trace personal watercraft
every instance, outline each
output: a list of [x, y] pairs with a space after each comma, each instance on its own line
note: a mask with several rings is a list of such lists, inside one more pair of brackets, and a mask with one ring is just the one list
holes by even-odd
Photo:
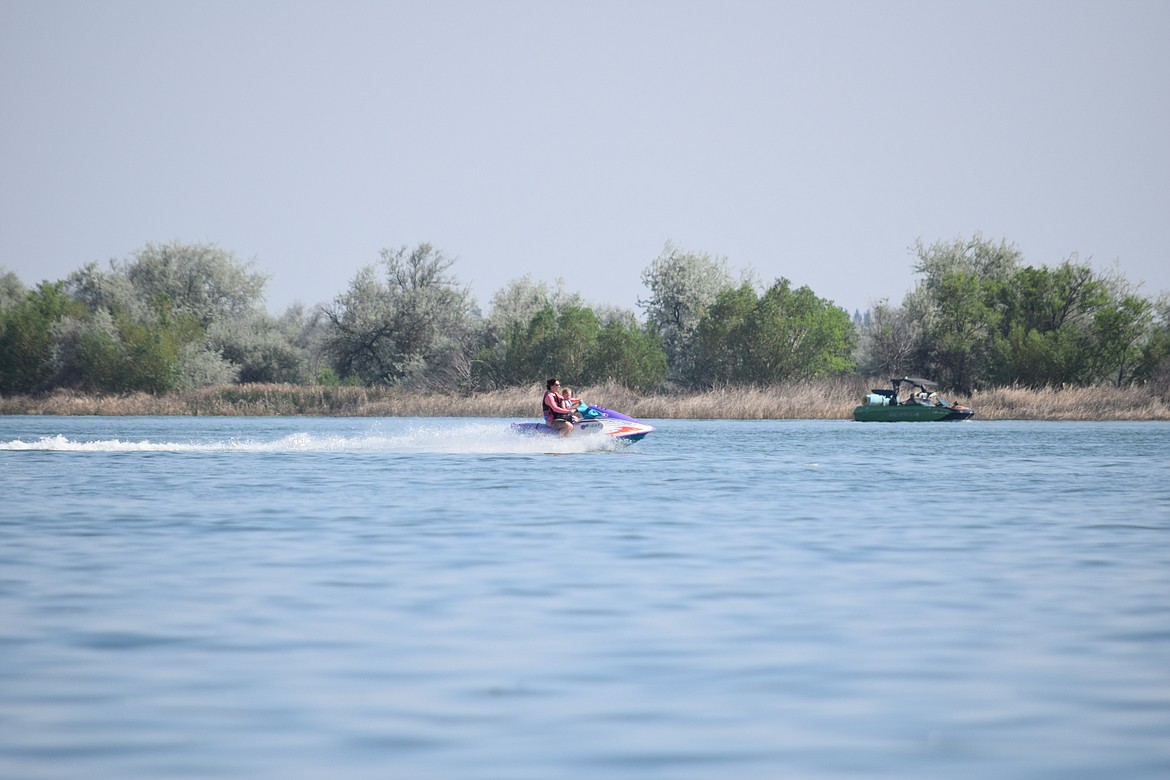
[[[585, 435], [603, 435], [627, 442], [637, 442], [656, 429], [652, 426], [615, 411], [582, 402], [575, 408], [575, 417], [580, 419], [573, 422], [573, 430], [568, 436], [574, 438]], [[512, 422], [513, 431], [526, 434], [559, 435], [558, 431], [543, 422]]]

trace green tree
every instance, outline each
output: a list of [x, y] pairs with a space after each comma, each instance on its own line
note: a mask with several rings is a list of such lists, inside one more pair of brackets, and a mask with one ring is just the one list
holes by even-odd
[[868, 317], [863, 321], [858, 330], [859, 345], [856, 359], [860, 370], [867, 376], [889, 377], [902, 376], [914, 373], [911, 362], [920, 337], [918, 324], [903, 307], [891, 306], [888, 301], [883, 300], [874, 305]]
[[589, 357], [586, 371], [587, 381], [595, 383], [614, 382], [641, 392], [649, 392], [662, 386], [666, 379], [668, 370], [667, 359], [659, 338], [647, 327], [641, 327], [635, 322], [613, 319], [602, 327], [597, 337], [596, 347]]
[[[303, 358], [301, 382], [312, 384], [317, 382], [323, 368], [328, 367], [326, 347], [328, 320], [321, 306], [306, 307], [300, 303], [294, 303], [276, 321], [277, 328], [293, 350]], [[330, 367], [330, 372], [337, 376]]]
[[838, 375], [853, 369], [854, 329], [848, 313], [816, 295], [808, 286], [793, 289], [788, 279], [780, 278], [760, 297], [747, 283], [721, 294], [699, 323], [694, 377], [699, 384], [709, 386], [721, 383], [767, 383]]
[[753, 316], [759, 301], [758, 295], [748, 282], [737, 287], [723, 291], [710, 306], [706, 307], [696, 329], [692, 370], [688, 379], [692, 384], [708, 387], [718, 385], [750, 382], [753, 371], [752, 362], [753, 341], [755, 337]]
[[508, 385], [527, 385], [553, 375], [572, 377], [574, 381], [591, 381], [588, 370], [592, 364], [590, 360], [599, 338], [600, 324], [594, 312], [588, 307], [573, 305], [564, 306], [559, 312], [550, 302], [537, 312], [524, 327], [514, 322], [507, 340], [503, 376]]
[[938, 382], [969, 393], [974, 387], [983, 385], [991, 378], [994, 336], [1001, 317], [992, 303], [996, 281], [968, 273], [956, 272], [945, 275], [937, 281], [929, 316], [925, 321], [924, 342], [919, 361]]
[[1023, 266], [1017, 249], [1005, 243], [987, 242], [977, 235], [973, 240], [934, 244], [929, 249], [918, 243], [919, 262], [915, 268], [924, 276], [903, 306], [922, 328], [913, 361], [922, 373], [964, 391], [995, 384], [1019, 383], [1033, 386], [1108, 381], [1118, 385], [1139, 379], [1148, 373], [1149, 344], [1156, 330], [1152, 303], [1136, 294], [1122, 275], [1100, 276], [1073, 256], [1054, 268]]
[[[529, 340], [539, 336], [527, 333], [534, 317], [547, 308], [549, 312], [542, 321], [552, 328], [560, 312], [569, 306], [583, 306], [579, 296], [567, 294], [563, 288], [563, 281], [558, 279], [554, 290], [547, 283], [534, 281], [529, 274], [513, 280], [492, 296], [490, 312], [479, 332], [479, 341], [471, 371], [473, 386], [481, 388], [492, 388], [529, 383], [541, 373], [538, 349], [529, 344]], [[522, 353], [513, 353], [518, 348]]]
[[16, 274], [0, 266], [0, 312], [23, 301], [27, 294], [27, 289]]
[[505, 385], [523, 386], [541, 382], [549, 376], [561, 376], [572, 382], [589, 384], [613, 381], [634, 389], [647, 390], [661, 386], [666, 377], [666, 357], [655, 334], [649, 329], [638, 324], [632, 312], [617, 310], [606, 311], [604, 324], [593, 308], [569, 302], [558, 308], [550, 301], [534, 314], [526, 324], [512, 323], [503, 350], [505, 357], [498, 374]]
[[1077, 264], [1072, 260], [1066, 260], [1059, 266], [1052, 269], [1045, 267], [1036, 268], [1031, 266], [1020, 268], [1010, 275], [1010, 283], [1002, 286], [1005, 322], [1020, 325], [1026, 331], [1052, 332], [1058, 330], [1066, 324], [1090, 314], [1106, 299], [1106, 288], [1088, 265]]
[[576, 381], [595, 381], [588, 371], [600, 334], [600, 323], [592, 308], [574, 305], [565, 307], [559, 314], [551, 342], [546, 345], [543, 351], [546, 360], [544, 373], [549, 376], [558, 375], [577, 377]]
[[136, 318], [124, 311], [110, 312], [105, 309], [88, 312], [82, 317], [63, 321], [58, 330], [53, 356], [53, 385], [75, 387], [98, 392], [132, 392], [165, 393], [175, 389], [233, 382], [236, 374], [229, 364], [204, 349], [205, 338], [202, 326], [192, 314], [176, 315], [163, 298], [150, 318]]
[[357, 376], [366, 384], [446, 384], [457, 378], [469, 382], [471, 314], [473, 304], [468, 292], [448, 272], [454, 262], [426, 242], [412, 249], [383, 250], [381, 254], [381, 277], [372, 265], [361, 270], [351, 282], [349, 290], [323, 310], [328, 320], [326, 347], [337, 372], [341, 377]]
[[936, 293], [946, 278], [960, 274], [983, 280], [1006, 281], [1012, 277], [1023, 261], [1023, 256], [1018, 248], [1002, 239], [998, 243], [984, 238], [979, 232], [970, 239], [956, 238], [949, 242], [939, 241], [927, 246], [919, 239], [913, 247], [917, 260], [913, 269], [923, 277], [919, 284], [931, 293]]
[[546, 348], [555, 341], [557, 325], [557, 315], [555, 307], [548, 303], [536, 311], [526, 323], [511, 321], [503, 349], [500, 377], [504, 386], [517, 386], [540, 382], [540, 376], [558, 372], [554, 362], [546, 359]]
[[18, 302], [9, 304], [0, 310], [0, 393], [34, 392], [47, 389], [54, 374], [53, 358], [57, 327], [65, 319], [84, 316], [84, 308], [64, 293], [65, 282], [43, 282]]
[[917, 261], [915, 269], [922, 277], [913, 292], [907, 295], [903, 305], [910, 317], [919, 324], [921, 337], [912, 361], [920, 370], [943, 384], [968, 392], [974, 387], [987, 383], [995, 374], [995, 340], [1002, 322], [1002, 310], [998, 302], [1023, 259], [1019, 250], [1005, 241], [993, 242], [976, 233], [972, 240], [956, 239], [950, 242], [936, 242], [927, 248], [920, 239], [915, 246]]
[[820, 298], [806, 285], [793, 290], [788, 279], [780, 278], [763, 296], [755, 314], [757, 337], [755, 348], [757, 381], [774, 381], [794, 379], [808, 379], [842, 374], [853, 369], [852, 355], [855, 335], [849, 315], [830, 301]]
[[307, 349], [294, 343], [298, 334], [289, 332], [282, 322], [262, 310], [236, 317], [232, 322], [215, 323], [208, 331], [208, 340], [212, 349], [238, 369], [238, 382], [287, 383], [305, 383], [309, 381]]
[[90, 390], [120, 393], [135, 389], [128, 375], [130, 367], [127, 363], [125, 346], [120, 330], [108, 310], [101, 309], [79, 319], [73, 318], [63, 321], [57, 330], [54, 357], [54, 384], [83, 387]]
[[230, 371], [226, 376], [217, 372], [224, 364], [220, 361], [213, 361], [209, 367], [200, 359], [208, 353], [202, 348], [204, 338], [203, 329], [199, 321], [189, 314], [176, 317], [165, 305], [159, 305], [158, 319], [152, 322], [135, 322], [125, 318], [119, 324], [126, 357], [125, 365], [129, 368], [124, 383], [125, 388], [154, 393], [163, 393], [182, 387], [218, 384], [232, 377]]
[[1083, 383], [1086, 379], [1088, 367], [1085, 339], [1079, 328], [1069, 325], [1053, 330], [1027, 330], [1018, 323], [1011, 326], [1007, 334], [995, 340], [998, 369], [986, 384], [1016, 384], [1032, 387]]
[[988, 382], [998, 384], [1022, 384], [1030, 386], [1085, 382], [1088, 378], [1089, 365], [1086, 330], [1097, 308], [1106, 301], [1105, 288], [1088, 266], [1066, 260], [1057, 268], [1027, 267], [1018, 269], [1007, 283], [999, 286], [996, 305], [1001, 314], [995, 346], [997, 355]]
[[1122, 292], [1096, 311], [1091, 328], [1091, 336], [1094, 374], [1119, 386], [1134, 380], [1136, 371], [1141, 367], [1142, 353], [1154, 323], [1153, 304], [1148, 300], [1128, 292]]
[[1137, 380], [1148, 383], [1154, 393], [1165, 399], [1170, 399], [1170, 294], [1163, 293], [1153, 304], [1154, 322], [1150, 330], [1150, 335], [1142, 349], [1142, 353], [1134, 373]]
[[148, 244], [136, 254], [133, 261], [121, 267], [141, 301], [151, 301], [164, 298], [170, 301], [173, 314], [178, 317], [193, 316], [205, 330], [218, 323], [231, 322], [253, 315], [261, 304], [267, 277], [250, 270], [249, 264], [240, 264], [232, 253], [210, 244], [186, 244], [177, 241], [167, 244]]
[[700, 322], [708, 307], [714, 303], [720, 294], [733, 286], [725, 258], [717, 258], [705, 253], [686, 252], [668, 241], [663, 251], [642, 273], [642, 281], [650, 293], [649, 299], [638, 302], [645, 312], [648, 324], [659, 334], [674, 378], [685, 380], [692, 375], [694, 344]]
[[[245, 368], [253, 378], [265, 375], [254, 367], [267, 356], [271, 362], [297, 354], [290, 344], [278, 344], [262, 307], [262, 292], [267, 279], [236, 260], [233, 254], [210, 244], [185, 244], [178, 242], [147, 245], [127, 261], [111, 261], [107, 272], [91, 262], [68, 278], [68, 292], [86, 306], [93, 320], [62, 332], [70, 341], [62, 344], [57, 365], [59, 382], [115, 391], [135, 389], [159, 392], [182, 387], [195, 387], [236, 381]], [[118, 347], [98, 347], [111, 338], [119, 342]], [[101, 370], [88, 361], [100, 359]], [[119, 361], [120, 368], [112, 368], [109, 361]], [[237, 365], [225, 353], [244, 362]]]

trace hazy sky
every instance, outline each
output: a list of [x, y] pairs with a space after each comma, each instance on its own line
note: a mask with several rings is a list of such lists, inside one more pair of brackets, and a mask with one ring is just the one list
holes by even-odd
[[0, 0], [0, 264], [30, 283], [63, 277], [88, 262], [128, 258], [148, 242], [213, 242], [269, 275], [269, 309], [329, 301], [384, 248], [430, 242], [456, 260], [453, 271], [486, 307], [493, 292], [525, 273], [581, 294], [587, 301], [633, 308], [646, 293], [639, 276], [670, 239], [686, 250], [710, 252], [770, 283], [781, 275], [852, 311], [885, 297], [898, 303], [914, 282], [910, 245], [975, 234], [1016, 243], [1030, 265], [1055, 265], [1074, 253], [1101, 269], [1114, 263], [1149, 296], [1170, 287], [1170, 2], [1072, 1], [639, 2], [253, 1]]

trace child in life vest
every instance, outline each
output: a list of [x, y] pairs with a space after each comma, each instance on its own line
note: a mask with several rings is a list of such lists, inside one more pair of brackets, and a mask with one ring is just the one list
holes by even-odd
[[[561, 391], [562, 405], [574, 410], [576, 410], [577, 406], [581, 403], [581, 399], [572, 397], [572, 390], [567, 387], [563, 387]], [[574, 422], [578, 421], [582, 418], [574, 411], [571, 418]]]

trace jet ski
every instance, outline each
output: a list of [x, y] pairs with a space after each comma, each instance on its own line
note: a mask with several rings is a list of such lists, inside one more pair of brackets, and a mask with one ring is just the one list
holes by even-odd
[[[628, 442], [637, 442], [656, 429], [652, 426], [615, 411], [582, 402], [577, 405], [573, 429], [569, 436], [573, 438], [589, 435], [601, 435]], [[520, 434], [559, 435], [557, 431], [543, 422], [512, 422], [512, 429]]]

